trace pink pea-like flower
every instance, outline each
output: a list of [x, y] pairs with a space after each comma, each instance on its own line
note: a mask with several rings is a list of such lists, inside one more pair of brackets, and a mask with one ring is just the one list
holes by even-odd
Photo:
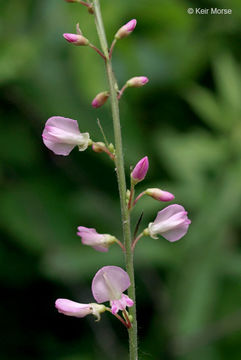
[[92, 313], [92, 310], [90, 304], [83, 304], [66, 299], [57, 299], [55, 303], [55, 307], [57, 308], [58, 312], [65, 314], [63, 315], [79, 317], [81, 318], [86, 316], [87, 315]]
[[171, 201], [175, 198], [173, 194], [169, 192], [161, 190], [162, 189], [156, 188], [150, 188], [145, 191], [145, 194], [152, 197], [153, 198], [157, 200], [166, 202]]
[[128, 35], [132, 33], [136, 26], [137, 22], [137, 20], [135, 19], [133, 19], [127, 23], [119, 29], [115, 35], [115, 39], [117, 39], [118, 40], [128, 36]]
[[138, 77], [134, 77], [128, 80], [126, 84], [128, 88], [129, 87], [140, 87], [144, 86], [148, 81], [149, 83], [149, 79], [147, 77], [143, 76], [136, 76]]
[[100, 313], [104, 312], [106, 309], [104, 305], [101, 305], [93, 303], [87, 304], [83, 304], [66, 299], [57, 299], [55, 303], [55, 307], [57, 308], [58, 312], [68, 316], [74, 316], [72, 317], [82, 318], [90, 314], [92, 314], [96, 316], [98, 321], [100, 318]]
[[95, 229], [91, 228], [87, 228], [79, 225], [77, 235], [81, 237], [82, 239], [82, 244], [87, 245], [92, 247], [96, 250], [102, 252], [106, 252], [108, 251], [108, 247], [116, 241], [115, 237], [108, 234], [98, 234]]
[[66, 156], [72, 151], [75, 146], [78, 146], [80, 151], [86, 150], [89, 144], [90, 139], [89, 137], [89, 133], [80, 133], [77, 121], [72, 119], [56, 116], [48, 119], [45, 126], [42, 136], [44, 144], [57, 155], [61, 155]]
[[65, 33], [64, 32], [63, 36], [69, 43], [73, 43], [75, 45], [80, 46], [84, 46], [89, 45], [89, 40], [83, 36], [79, 34]]
[[93, 279], [92, 284], [92, 293], [96, 301], [99, 303], [110, 301], [112, 313], [115, 314], [120, 310], [124, 311], [127, 306], [130, 307], [134, 304], [133, 300], [123, 293], [130, 285], [130, 280], [129, 276], [122, 268], [115, 266], [105, 266], [98, 271]]
[[187, 232], [189, 226], [191, 222], [188, 218], [185, 210], [183, 206], [177, 204], [170, 205], [159, 212], [154, 222], [149, 224], [148, 229], [149, 233], [152, 238], [157, 239], [157, 234], [162, 236], [169, 241], [172, 242], [176, 241], [183, 237]]
[[145, 177], [147, 173], [149, 166], [149, 164], [148, 157], [146, 156], [140, 160], [136, 165], [131, 174], [131, 177], [135, 184], [143, 180]]

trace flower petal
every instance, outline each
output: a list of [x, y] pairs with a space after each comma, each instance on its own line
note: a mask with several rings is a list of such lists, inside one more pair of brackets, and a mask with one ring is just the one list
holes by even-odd
[[91, 246], [96, 250], [102, 252], [107, 252], [108, 250], [108, 244], [105, 243], [105, 236], [102, 234], [98, 234], [95, 229], [91, 228], [88, 228], [80, 226], [79, 225], [77, 235], [81, 237], [82, 244], [86, 245]]
[[120, 299], [122, 294], [130, 285], [130, 279], [128, 274], [122, 268], [115, 266], [105, 266], [98, 271], [93, 279], [92, 284], [92, 292], [95, 299], [98, 303], [103, 303], [101, 302], [116, 300]]
[[54, 127], [59, 128], [66, 131], [67, 132], [75, 133], [77, 136], [80, 133], [78, 123], [77, 121], [72, 119], [59, 116], [54, 116], [50, 118], [49, 118], [46, 123], [46, 126], [50, 126]]
[[61, 155], [65, 156], [69, 155], [70, 152], [74, 149], [75, 145], [68, 144], [62, 143], [58, 143], [51, 141], [47, 140], [43, 134], [43, 141], [46, 147], [51, 150], [57, 155]]
[[168, 206], [162, 210], [158, 212], [158, 214], [154, 222], [154, 224], [158, 223], [161, 221], [165, 221], [169, 219], [172, 216], [181, 212], [186, 212], [183, 206], [177, 204], [173, 204]]
[[178, 240], [184, 236], [187, 232], [189, 227], [189, 225], [191, 222], [189, 219], [188, 221], [174, 229], [164, 232], [161, 234], [163, 237], [171, 242], [174, 242]]
[[115, 314], [120, 310], [122, 311], [126, 309], [127, 305], [128, 307], [132, 307], [134, 304], [133, 300], [128, 297], [127, 295], [123, 294], [122, 293], [121, 299], [117, 300], [115, 300], [111, 301], [111, 310], [113, 314]]
[[90, 305], [91, 304], [83, 304], [66, 299], [57, 299], [55, 303], [55, 307], [57, 308], [59, 312], [64, 314], [64, 315], [77, 317], [81, 318], [87, 315], [92, 313], [92, 309]]

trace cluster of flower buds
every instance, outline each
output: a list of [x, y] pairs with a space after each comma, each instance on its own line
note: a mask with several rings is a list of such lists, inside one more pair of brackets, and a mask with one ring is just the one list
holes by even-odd
[[[115, 35], [114, 40], [111, 46], [110, 52], [109, 53], [109, 57], [111, 58], [114, 46], [115, 46], [117, 40], [124, 38], [131, 34], [135, 28], [137, 23], [136, 19], [132, 19], [127, 23], [119, 29]], [[128, 80], [125, 84], [121, 89], [122, 90], [117, 91], [117, 95], [118, 99], [120, 99], [126, 89], [130, 87], [141, 87], [145, 85], [149, 80], [147, 77], [143, 76], [137, 76]], [[105, 104], [109, 97], [109, 93], [106, 91], [100, 93], [96, 95], [92, 102], [92, 107], [96, 108], [100, 107]]]
[[[104, 305], [98, 305], [108, 301], [110, 302], [111, 310], [112, 314], [116, 315], [119, 311], [123, 311], [127, 313], [126, 307], [132, 307], [134, 303], [124, 292], [130, 287], [130, 280], [129, 276], [122, 268], [115, 266], [105, 266], [98, 271], [94, 277], [92, 283], [92, 294], [97, 303], [82, 304], [66, 299], [56, 299], [55, 306], [59, 312], [65, 315], [81, 318], [91, 314], [97, 318], [97, 321], [100, 320], [100, 314], [110, 309]], [[129, 327], [131, 322], [129, 320], [129, 325], [125, 324]], [[124, 320], [121, 318], [123, 323]]]
[[[171, 242], [177, 241], [185, 235], [191, 222], [188, 218], [185, 210], [182, 206], [177, 204], [174, 204], [169, 206], [158, 212], [157, 216], [154, 222], [149, 224], [148, 228], [147, 228], [134, 240], [134, 244], [133, 249], [134, 249], [136, 243], [143, 235], [150, 236], [155, 239], [160, 235]], [[144, 191], [137, 196], [135, 200], [133, 200], [134, 188], [137, 184], [145, 179], [147, 173], [149, 168], [149, 164], [148, 157], [146, 156], [137, 163], [135, 167], [131, 173], [131, 190], [128, 191], [128, 205], [129, 211], [143, 195], [147, 195], [159, 201], [166, 202], [174, 200], [174, 196], [172, 193], [162, 190], [158, 188], [149, 188]]]

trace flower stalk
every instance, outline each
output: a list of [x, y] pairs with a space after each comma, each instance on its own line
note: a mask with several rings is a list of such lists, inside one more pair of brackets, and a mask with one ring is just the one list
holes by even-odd
[[145, 234], [144, 230], [143, 232], [136, 237], [133, 242], [132, 246], [132, 250], [133, 252], [137, 243]]
[[93, 0], [96, 27], [102, 50], [106, 58], [105, 63], [109, 86], [110, 99], [112, 112], [114, 132], [115, 142], [115, 160], [117, 172], [117, 177], [119, 190], [121, 210], [125, 252], [126, 269], [130, 279], [131, 285], [128, 290], [128, 296], [134, 301], [134, 305], [130, 309], [130, 314], [132, 318], [132, 326], [128, 329], [129, 337], [129, 355], [130, 360], [138, 360], [137, 347], [137, 326], [136, 317], [135, 294], [134, 265], [133, 267], [133, 255], [131, 247], [131, 241], [130, 218], [129, 212], [126, 205], [126, 181], [125, 177], [123, 153], [122, 140], [120, 122], [118, 99], [115, 85], [116, 81], [112, 69], [111, 59], [109, 55], [108, 47], [100, 7], [99, 0]]
[[129, 325], [120, 315], [116, 314], [114, 314], [112, 313], [110, 308], [106, 307], [106, 311], [110, 312], [110, 313], [116, 317], [119, 321], [121, 321], [122, 324], [128, 329], [129, 329]]

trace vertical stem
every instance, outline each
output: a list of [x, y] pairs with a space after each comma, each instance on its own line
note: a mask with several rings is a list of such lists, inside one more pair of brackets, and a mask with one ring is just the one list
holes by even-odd
[[131, 241], [130, 218], [129, 212], [126, 205], [126, 183], [124, 167], [123, 151], [122, 142], [118, 99], [117, 100], [116, 84], [115, 78], [113, 73], [111, 60], [109, 56], [108, 47], [100, 7], [99, 0], [93, 0], [96, 26], [102, 50], [106, 57], [105, 63], [109, 86], [110, 97], [112, 112], [114, 132], [115, 139], [116, 161], [117, 177], [119, 190], [121, 210], [124, 241], [126, 252], [125, 251], [126, 269], [131, 281], [131, 285], [128, 290], [129, 297], [134, 301], [134, 305], [129, 309], [133, 319], [132, 326], [128, 331], [129, 335], [129, 340], [130, 360], [138, 360], [137, 347], [137, 327], [136, 316], [135, 293], [134, 267], [133, 264], [133, 254], [131, 248]]

